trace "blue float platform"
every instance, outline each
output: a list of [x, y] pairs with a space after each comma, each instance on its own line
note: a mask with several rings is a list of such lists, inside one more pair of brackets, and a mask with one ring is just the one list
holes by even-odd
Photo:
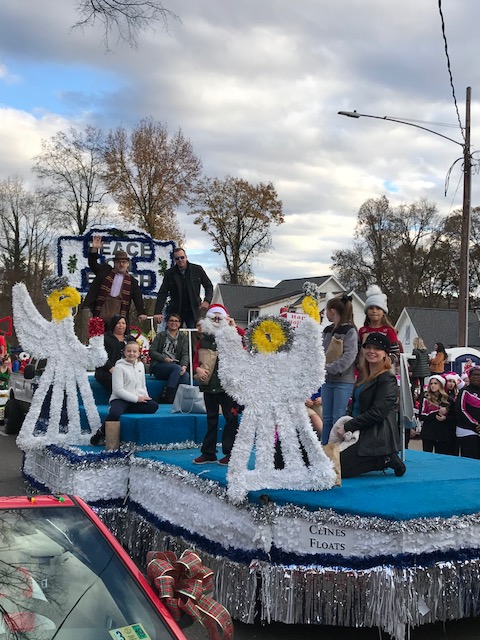
[[[328, 491], [310, 492], [279, 490], [267, 490], [248, 493], [248, 500], [253, 503], [259, 503], [267, 497], [271, 502], [279, 506], [293, 504], [311, 511], [330, 508], [336, 512], [367, 517], [378, 517], [390, 520], [408, 520], [420, 518], [463, 516], [480, 512], [480, 461], [408, 450], [405, 457], [409, 472], [397, 479], [392, 473], [374, 472], [357, 477], [343, 480], [341, 487], [335, 487]], [[179, 467], [205, 480], [210, 480], [226, 488], [226, 468], [219, 465], [194, 465], [193, 459], [199, 451], [198, 450], [168, 450], [137, 453], [136, 457]]]
[[[188, 441], [201, 444], [205, 435], [207, 428], [206, 414], [172, 413], [172, 404], [161, 404], [155, 414], [141, 414], [129, 413], [122, 415], [120, 419], [121, 431], [120, 436], [122, 442], [140, 446], [144, 446]], [[88, 377], [102, 423], [108, 414], [109, 410], [109, 395], [106, 389], [96, 381], [93, 375]], [[150, 396], [154, 399], [158, 397], [166, 384], [166, 381], [160, 381], [151, 376], [146, 376], [146, 383]], [[89, 428], [84, 409], [81, 405], [80, 410], [81, 425], [85, 428]], [[223, 416], [219, 414], [219, 432], [220, 438], [225, 422]]]
[[406, 451], [407, 474], [397, 479], [391, 470], [343, 480], [342, 486], [319, 492], [267, 490], [251, 492], [241, 506], [230, 504], [226, 492], [227, 468], [217, 464], [193, 465], [204, 433], [205, 415], [186, 416], [170, 413], [171, 408], [166, 404], [153, 416], [122, 416], [121, 427], [126, 445], [119, 452], [106, 452], [102, 447], [47, 447], [39, 451], [25, 452], [24, 475], [32, 485], [52, 492], [78, 494], [92, 505], [141, 566], [148, 550], [195, 548], [216, 574], [216, 597], [236, 618], [248, 623], [258, 616], [264, 621], [352, 626], [379, 627], [398, 640], [403, 640], [409, 628], [430, 622], [480, 615], [480, 461], [413, 451]]

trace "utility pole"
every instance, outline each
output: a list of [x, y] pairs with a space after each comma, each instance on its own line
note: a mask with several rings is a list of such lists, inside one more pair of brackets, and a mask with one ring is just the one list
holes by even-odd
[[470, 282], [469, 273], [470, 229], [471, 205], [471, 184], [472, 160], [470, 148], [471, 115], [471, 87], [466, 88], [466, 108], [464, 141], [460, 142], [431, 129], [418, 124], [387, 116], [378, 116], [351, 111], [338, 111], [339, 115], [355, 118], [365, 117], [397, 123], [423, 130], [437, 136], [441, 137], [462, 147], [463, 167], [463, 196], [462, 215], [460, 261], [459, 278], [457, 346], [468, 346], [468, 326]]
[[471, 205], [471, 164], [470, 141], [471, 119], [471, 87], [467, 87], [466, 92], [465, 137], [463, 148], [463, 169], [464, 173], [463, 190], [462, 222], [461, 233], [460, 263], [459, 282], [459, 304], [458, 327], [458, 346], [468, 346], [469, 286], [470, 223]]

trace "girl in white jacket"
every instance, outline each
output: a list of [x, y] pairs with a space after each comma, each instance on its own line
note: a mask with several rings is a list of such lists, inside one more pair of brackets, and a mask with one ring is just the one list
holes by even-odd
[[[124, 357], [116, 362], [112, 376], [112, 393], [110, 397], [110, 409], [105, 421], [119, 421], [121, 415], [125, 413], [155, 413], [158, 408], [158, 403], [151, 399], [146, 388], [145, 369], [143, 363], [139, 360], [140, 354], [140, 348], [137, 342], [130, 340], [124, 348]], [[98, 445], [105, 438], [105, 429], [104, 425], [91, 439], [91, 445]]]

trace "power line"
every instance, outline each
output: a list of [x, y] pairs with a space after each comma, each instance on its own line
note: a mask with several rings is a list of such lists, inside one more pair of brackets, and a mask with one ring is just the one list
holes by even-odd
[[424, 125], [435, 126], [440, 127], [453, 128], [457, 129], [458, 128], [458, 124], [452, 123], [444, 123], [432, 121], [427, 121], [415, 119], [403, 118], [401, 118], [407, 122], [423, 124]]
[[465, 140], [465, 134], [464, 129], [462, 125], [457, 102], [453, 80], [449, 55], [448, 51], [448, 47], [445, 28], [445, 23], [441, 4], [441, 0], [438, 0], [438, 5], [441, 22], [442, 34], [444, 42], [444, 46], [447, 63], [447, 68], [448, 70], [451, 88], [458, 121], [461, 133], [464, 140]]

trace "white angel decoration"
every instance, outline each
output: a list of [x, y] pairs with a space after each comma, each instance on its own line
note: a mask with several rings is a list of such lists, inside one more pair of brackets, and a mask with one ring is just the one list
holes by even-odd
[[[318, 302], [315, 297], [315, 286], [308, 282], [310, 295], [305, 296], [303, 308], [308, 315], [295, 331], [285, 319], [278, 317], [261, 317], [247, 329], [247, 349], [243, 348], [241, 339], [234, 327], [226, 327], [216, 333], [216, 340], [219, 356], [219, 375], [224, 390], [245, 407], [230, 459], [227, 476], [229, 498], [236, 503], [243, 501], [248, 491], [268, 489], [321, 490], [332, 488], [337, 480], [332, 462], [325, 453], [311, 425], [304, 401], [323, 384], [325, 359], [322, 338], [323, 329], [319, 323]], [[275, 468], [275, 450], [278, 440], [284, 463], [284, 468]], [[255, 465], [249, 469], [250, 457], [255, 450]]]
[[67, 277], [52, 276], [43, 280], [42, 289], [52, 313], [52, 322], [47, 321], [36, 309], [24, 284], [17, 284], [13, 287], [12, 296], [15, 329], [20, 343], [34, 358], [47, 359], [46, 367], [34, 394], [30, 408], [17, 439], [18, 446], [24, 450], [44, 447], [49, 444], [88, 444], [91, 432], [81, 433], [78, 395], [82, 399], [90, 429], [93, 433], [102, 425], [88, 380], [87, 370], [103, 365], [107, 359], [102, 334], [90, 338], [90, 346], [83, 345], [75, 335], [71, 309], [79, 304], [81, 299], [77, 290], [70, 286]]

